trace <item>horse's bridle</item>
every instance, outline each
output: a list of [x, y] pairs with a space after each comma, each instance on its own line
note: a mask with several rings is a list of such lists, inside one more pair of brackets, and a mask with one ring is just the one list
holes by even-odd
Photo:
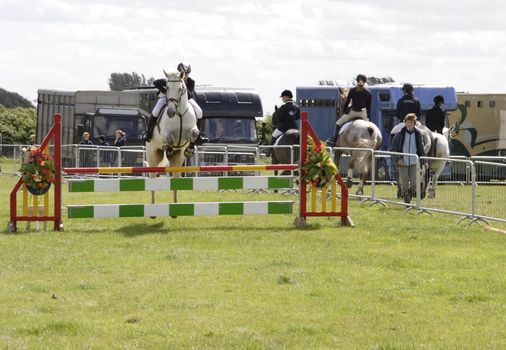
[[[174, 148], [181, 148], [185, 146], [188, 142], [188, 141], [182, 144], [181, 143], [183, 131], [183, 120], [184, 116], [188, 113], [188, 105], [185, 110], [183, 114], [179, 111], [179, 107], [181, 103], [181, 99], [183, 95], [187, 93], [187, 89], [186, 85], [182, 79], [177, 79], [179, 80], [167, 80], [167, 84], [169, 82], [181, 82], [183, 86], [183, 87], [179, 96], [178, 99], [172, 98], [168, 98], [167, 96], [167, 101], [168, 103], [172, 102], [176, 105], [175, 111], [175, 115], [179, 116], [179, 134], [178, 145], [173, 145]], [[166, 113], [168, 118], [172, 118], [175, 116], [170, 116]], [[167, 87], [167, 93], [168, 91], [168, 85]]]
[[[182, 96], [187, 93], [187, 89], [186, 85], [182, 79], [179, 80], [167, 80], [167, 82], [181, 82], [183, 85], [183, 89], [182, 87], [181, 92], [178, 99], [172, 98], [167, 98], [167, 102], [172, 102], [175, 104], [176, 108], [176, 115], [178, 115], [181, 119], [186, 115], [188, 111], [188, 106], [186, 109], [183, 114], [178, 110], [180, 105]], [[168, 118], [173, 118], [173, 116], [171, 117]]]

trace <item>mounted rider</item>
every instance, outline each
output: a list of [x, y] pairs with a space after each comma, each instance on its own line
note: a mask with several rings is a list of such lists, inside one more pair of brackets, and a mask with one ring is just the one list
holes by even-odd
[[[197, 126], [200, 131], [195, 143], [190, 144], [189, 148], [193, 150], [194, 144], [199, 145], [209, 141], [209, 140], [202, 131], [202, 121], [203, 113], [200, 107], [193, 98], [193, 94], [195, 87], [195, 81], [189, 77], [191, 70], [191, 65], [186, 65], [181, 62], [177, 67], [177, 69], [180, 73], [184, 73], [183, 77], [187, 90], [188, 103], [193, 107], [197, 121]], [[157, 123], [157, 119], [163, 109], [167, 103], [166, 92], [167, 94], [167, 81], [165, 77], [161, 79], [158, 79], [153, 82], [154, 86], [159, 90], [158, 101], [153, 109], [148, 122], [148, 128], [144, 136], [145, 142], [150, 142], [153, 134], [154, 129]]]
[[402, 97], [397, 101], [397, 105], [396, 107], [398, 123], [404, 121], [405, 116], [410, 113], [414, 113], [419, 121], [421, 117], [421, 106], [420, 102], [413, 94], [413, 85], [409, 83], [405, 83], [402, 88], [403, 93], [403, 97]]
[[[343, 105], [343, 115], [337, 120], [335, 132], [333, 138], [328, 141], [327, 146], [334, 147], [337, 141], [341, 127], [348, 122], [357, 119], [369, 120], [371, 108], [371, 103], [372, 97], [370, 91], [365, 86], [367, 79], [366, 75], [358, 74], [356, 78], [357, 84], [355, 87], [351, 88]], [[351, 109], [349, 105], [350, 101], [352, 104]]]
[[445, 125], [446, 119], [446, 111], [441, 108], [444, 103], [444, 98], [442, 95], [438, 95], [433, 98], [434, 106], [426, 112], [426, 125], [432, 132], [436, 132], [442, 134], [443, 134], [443, 130]]
[[[272, 136], [270, 141], [270, 145], [274, 145], [277, 139], [287, 131], [293, 129], [298, 130], [298, 126], [296, 120], [300, 120], [300, 110], [296, 103], [293, 100], [293, 93], [289, 90], [284, 90], [280, 97], [284, 103], [280, 108], [275, 107], [275, 111], [272, 118], [272, 124], [276, 126], [276, 129], [272, 132]], [[271, 152], [271, 148], [266, 151], [266, 156], [270, 156]]]

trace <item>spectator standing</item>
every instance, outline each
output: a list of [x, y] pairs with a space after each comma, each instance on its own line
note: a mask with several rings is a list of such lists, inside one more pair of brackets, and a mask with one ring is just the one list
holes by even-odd
[[422, 136], [419, 130], [415, 126], [417, 117], [414, 113], [410, 113], [405, 116], [404, 120], [405, 126], [394, 137], [391, 146], [391, 151], [405, 154], [406, 155], [393, 157], [399, 170], [399, 180], [401, 188], [401, 194], [405, 203], [410, 204], [412, 194], [416, 193], [416, 158], [409, 154], [423, 156], [425, 155], [422, 140]]
[[85, 145], [93, 145], [93, 143], [90, 139], [90, 134], [88, 132], [84, 132], [82, 136], [82, 140], [78, 143], [80, 144]]
[[114, 146], [119, 147], [125, 146], [126, 144], [126, 140], [125, 133], [121, 130], [116, 130], [115, 134], [116, 136], [116, 138], [114, 142]]

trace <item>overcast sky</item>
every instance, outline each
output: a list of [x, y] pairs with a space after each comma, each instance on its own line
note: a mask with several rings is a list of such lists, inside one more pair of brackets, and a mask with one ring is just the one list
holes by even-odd
[[279, 93], [286, 88], [294, 90], [297, 85], [316, 85], [320, 79], [350, 79], [360, 72], [368, 75], [393, 77], [395, 81], [454, 86], [458, 91], [481, 92], [506, 92], [506, 0], [471, 1], [467, 0], [382, 1], [378, 0], [256, 0], [252, 1], [206, 0], [109, 0], [0, 0], [0, 32], [2, 37], [0, 55], [0, 87], [17, 92], [31, 100], [35, 100], [38, 88], [63, 89], [108, 89], [107, 81], [111, 72], [136, 72], [157, 78], [162, 76], [162, 69], [174, 70], [180, 61], [191, 64], [193, 78], [200, 84], [230, 87], [251, 87], [258, 90], [263, 100], [264, 113], [273, 111], [274, 104], [280, 104]]

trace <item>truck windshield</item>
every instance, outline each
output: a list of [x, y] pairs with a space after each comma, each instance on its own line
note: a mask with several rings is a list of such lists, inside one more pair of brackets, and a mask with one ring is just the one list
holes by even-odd
[[257, 142], [256, 123], [254, 118], [235, 118], [231, 117], [221, 118], [205, 118], [205, 131], [211, 143], [249, 143], [256, 144]]
[[108, 138], [114, 139], [116, 130], [123, 130], [128, 141], [134, 142], [142, 139], [142, 135], [145, 129], [144, 120], [139, 116], [135, 117], [133, 116], [109, 115], [105, 116], [99, 115], [94, 116], [93, 131], [93, 137], [97, 139], [99, 135], [104, 135]]

